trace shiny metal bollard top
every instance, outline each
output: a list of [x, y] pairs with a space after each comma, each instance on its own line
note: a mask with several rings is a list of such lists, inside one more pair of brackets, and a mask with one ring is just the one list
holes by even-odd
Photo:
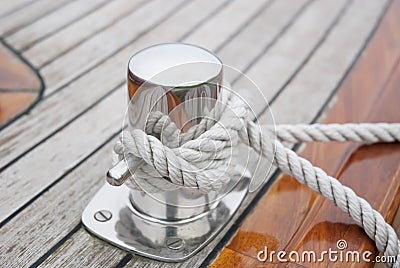
[[[174, 187], [164, 178], [156, 178], [158, 174], [150, 172], [148, 166], [141, 160], [135, 160], [132, 155], [124, 155], [124, 158], [108, 171], [106, 178], [109, 185], [105, 185], [97, 194], [85, 210], [82, 217], [83, 222], [89, 231], [118, 246], [141, 255], [164, 261], [181, 261], [187, 259], [207, 244], [225, 225], [239, 206], [247, 191], [248, 180], [231, 180], [223, 190], [216, 192], [202, 193], [197, 190], [184, 187]], [[182, 133], [199, 122], [214, 106], [222, 85], [223, 65], [219, 59], [209, 51], [193, 45], [177, 43], [156, 45], [142, 50], [132, 56], [128, 65], [128, 89], [129, 101], [127, 119], [129, 128], [145, 129], [147, 119], [151, 112], [159, 111], [168, 115]], [[150, 179], [159, 179], [159, 190], [146, 182], [146, 176], [155, 176]], [[93, 216], [108, 212], [108, 221], [99, 221]]]

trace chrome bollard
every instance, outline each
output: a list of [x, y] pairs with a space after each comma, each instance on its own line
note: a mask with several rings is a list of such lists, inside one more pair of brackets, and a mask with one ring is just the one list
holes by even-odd
[[[222, 73], [223, 67], [221, 61], [213, 54], [201, 48], [192, 45], [180, 44], [161, 44], [144, 49], [132, 56], [128, 65], [128, 88], [130, 100], [128, 116], [130, 128], [138, 128], [144, 130], [147, 117], [151, 112], [159, 111], [169, 115], [171, 119], [183, 133], [191, 126], [198, 123], [214, 106], [222, 83]], [[147, 194], [137, 190], [131, 190], [130, 199], [134, 207], [145, 215], [168, 222], [189, 219], [201, 214], [209, 210], [209, 203], [217, 197], [217, 191], [205, 194], [195, 190], [182, 187], [178, 189]]]
[[[165, 261], [182, 261], [193, 255], [208, 243], [226, 224], [239, 206], [247, 191], [249, 179], [232, 177], [230, 181], [222, 190], [203, 193], [196, 189], [177, 187], [162, 191], [156, 191], [146, 183], [144, 176], [149, 173], [143, 160], [136, 160], [133, 156], [128, 154], [107, 172], [106, 179], [109, 185], [105, 185], [92, 200], [82, 215], [82, 221], [89, 231], [111, 243], [120, 247], [147, 257]], [[128, 116], [128, 127], [145, 130], [147, 117], [152, 112], [159, 111], [168, 115], [182, 133], [199, 122], [214, 107], [222, 84], [223, 64], [214, 54], [197, 46], [178, 43], [156, 45], [142, 50], [132, 56], [128, 65], [128, 93], [129, 97]], [[107, 222], [96, 220], [96, 213], [104, 213], [105, 210], [111, 216]], [[163, 178], [157, 178], [160, 183], [171, 184]], [[168, 137], [160, 137], [161, 141], [165, 138], [168, 143]]]

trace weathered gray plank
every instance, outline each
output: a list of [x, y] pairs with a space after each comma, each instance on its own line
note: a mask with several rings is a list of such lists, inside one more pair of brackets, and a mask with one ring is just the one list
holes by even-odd
[[0, 19], [0, 35], [7, 35], [11, 33], [17, 29], [26, 25], [43, 15], [56, 9], [69, 1], [67, 0], [61, 0], [57, 1], [51, 0], [39, 0], [26, 6], [11, 14], [7, 15]]
[[[311, 0], [292, 1], [284, 0], [282, 1], [273, 1], [270, 7], [267, 8], [253, 20], [250, 24], [234, 37], [233, 41], [229, 42], [223, 47], [218, 47], [217, 53], [224, 64], [241, 71], [245, 71], [248, 65], [253, 61], [257, 60], [258, 55], [261, 55], [263, 52], [280, 33], [282, 31], [289, 26], [291, 22], [295, 20], [297, 13], [301, 12]], [[229, 72], [224, 74], [224, 78], [231, 82], [235, 78], [237, 74], [233, 74]]]
[[[140, 6], [127, 16], [110, 27], [86, 41], [42, 68], [40, 71], [44, 78], [46, 85], [45, 95], [49, 94], [59, 87], [78, 75], [83, 73], [91, 68], [120, 49], [126, 46], [141, 34], [147, 30], [152, 28], [166, 18], [172, 15], [175, 10], [185, 1], [183, 0], [173, 0], [169, 1], [157, 0], [153, 0]], [[157, 14], [153, 10], [158, 10]]]
[[17, 11], [19, 8], [23, 8], [24, 6], [28, 5], [34, 1], [35, 0], [3, 0], [1, 4], [0, 17], [10, 14]]
[[[362, 0], [354, 0], [347, 13], [321, 46], [310, 60], [272, 105], [272, 110], [276, 122], [281, 123], [301, 123], [300, 118], [312, 118], [316, 113], [318, 109], [318, 105], [322, 100], [326, 100], [336, 86], [341, 77], [343, 76], [370, 32], [370, 30], [375, 24], [380, 14], [388, 1], [375, 0], [366, 2]], [[304, 96], [311, 96], [307, 102], [307, 109], [296, 110], [304, 104]], [[318, 77], [324, 77], [324, 79], [315, 79]]]
[[[121, 89], [116, 91], [89, 112], [84, 114], [72, 124], [60, 131], [47, 141], [39, 146], [22, 158], [17, 161], [9, 168], [0, 173], [0, 193], [0, 208], [1, 220], [3, 220], [38, 193], [81, 161], [97, 147], [110, 137], [111, 133], [121, 127], [126, 101], [126, 91]], [[110, 129], [110, 126], [115, 126], [115, 128]]]
[[108, 0], [80, 0], [78, 1], [72, 1], [66, 5], [51, 13], [43, 17], [31, 24], [12, 34], [6, 38], [9, 44], [13, 46], [15, 49], [20, 50], [40, 39], [52, 33], [71, 22], [72, 22], [83, 15], [100, 6]]
[[133, 9], [142, 3], [141, 1], [123, 0], [117, 0], [111, 2], [92, 13], [75, 22], [42, 41], [34, 45], [23, 53], [25, 57], [29, 59], [32, 64], [36, 66], [41, 66], [55, 58], [57, 56], [86, 39], [91, 35], [113, 24], [117, 21], [120, 20], [133, 11]]
[[[29, 209], [21, 213], [6, 225], [0, 229], [1, 244], [3, 245], [0, 249], [1, 254], [0, 263], [0, 267], [21, 267], [30, 265], [57, 243], [60, 238], [66, 235], [80, 223], [80, 216], [85, 206], [104, 182], [104, 166], [108, 166], [111, 162], [112, 143], [109, 143], [103, 147], [82, 165], [70, 173], [58, 184], [49, 191], [45, 193], [31, 205]], [[99, 242], [92, 239], [91, 243], [84, 243], [85, 247], [89, 244], [93, 245]], [[110, 248], [110, 252], [115, 253], [118, 261], [118, 255], [115, 249]], [[89, 166], [91, 170], [88, 173]]]
[[[292, 27], [288, 29], [287, 33], [272, 46], [259, 60], [256, 65], [251, 66], [246, 73], [260, 89], [264, 95], [269, 101], [273, 95], [281, 89], [292, 74], [296, 71], [318, 43], [323, 39], [326, 32], [329, 27], [335, 24], [336, 18], [341, 15], [342, 11], [347, 5], [348, 0], [341, 0], [339, 1], [316, 1], [312, 4]], [[243, 97], [249, 102], [252, 107], [260, 107], [259, 103], [261, 99], [255, 94], [251, 92], [244, 92]], [[248, 79], [239, 79], [234, 85], [239, 88], [249, 88]]]
[[264, 5], [269, 3], [269, 1], [254, 1], [250, 4], [245, 0], [236, 0], [230, 5], [215, 16], [199, 27], [199, 29], [191, 35], [186, 38], [186, 42], [196, 44], [210, 50], [214, 50], [227, 39], [229, 39], [242, 24], [246, 23], [247, 20], [252, 19], [259, 9]]
[[[109, 244], [98, 239], [94, 239], [87, 231], [81, 228], [72, 239], [69, 240], [53, 254], [56, 255], [60, 252], [64, 253], [56, 258], [49, 258], [38, 267], [69, 267], [73, 268], [78, 267], [115, 267], [124, 256], [125, 252], [115, 247], [110, 247]], [[75, 247], [80, 245], [85, 245], [81, 250], [80, 254], [76, 254]]]

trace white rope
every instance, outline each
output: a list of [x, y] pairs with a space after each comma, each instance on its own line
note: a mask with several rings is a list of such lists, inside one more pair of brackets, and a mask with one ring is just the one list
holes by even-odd
[[[246, 119], [248, 108], [242, 100], [227, 90], [222, 90], [214, 110], [198, 124], [192, 127], [186, 133], [181, 133], [168, 116], [158, 112], [152, 113], [149, 117], [146, 127], [146, 133], [137, 129], [123, 132], [114, 149], [121, 159], [124, 154], [130, 154], [145, 161], [147, 165], [147, 171], [141, 170], [142, 174], [149, 174], [149, 168], [167, 180], [150, 181], [150, 185], [157, 190], [166, 190], [170, 187], [176, 187], [183, 186], [196, 188], [204, 192], [220, 189], [227, 181], [227, 176], [223, 176], [231, 154], [231, 148], [242, 142], [249, 146], [272, 162], [283, 171], [322, 195], [352, 217], [358, 225], [362, 227], [370, 238], [374, 240], [379, 251], [384, 253], [385, 257], [396, 256], [396, 261], [392, 263], [387, 263], [389, 267], [400, 267], [400, 243], [394, 229], [386, 222], [379, 212], [373, 209], [367, 201], [355, 194], [353, 190], [343, 185], [336, 179], [328, 175], [321, 169], [312, 165], [309, 161], [299, 156], [292, 150], [283, 146], [281, 141], [294, 143], [302, 141], [351, 141], [371, 143], [378, 142], [400, 142], [400, 124], [391, 124], [381, 123], [377, 124], [281, 125], [276, 126], [277, 141], [273, 136], [274, 128], [270, 128], [266, 135], [262, 135], [260, 127], [253, 122]], [[132, 187], [138, 187], [134, 179], [130, 181]]]
[[313, 125], [301, 124], [289, 125], [285, 124], [277, 125], [275, 130], [273, 127], [267, 128], [271, 131], [276, 132], [277, 137], [282, 141], [293, 143], [318, 141], [323, 142], [335, 141], [342, 142], [349, 141], [369, 143], [386, 142], [395, 142], [400, 140], [400, 123], [394, 123], [390, 124], [386, 123], [363, 123], [357, 124], [350, 123], [346, 124], [311, 124]]

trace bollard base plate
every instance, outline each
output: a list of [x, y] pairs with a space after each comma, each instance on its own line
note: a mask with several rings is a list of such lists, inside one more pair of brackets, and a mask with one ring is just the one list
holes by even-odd
[[82, 221], [87, 230], [93, 234], [106, 241], [125, 250], [153, 259], [168, 262], [179, 262], [188, 259], [205, 246], [215, 237], [230, 220], [240, 205], [248, 190], [249, 179], [244, 177], [235, 186], [232, 190], [221, 199], [216, 207], [193, 219], [175, 223], [165, 223], [155, 220], [153, 221], [147, 217], [143, 216], [134, 208], [129, 200], [130, 189], [124, 185], [117, 187], [111, 186], [107, 184], [101, 188], [87, 206], [82, 215]]

